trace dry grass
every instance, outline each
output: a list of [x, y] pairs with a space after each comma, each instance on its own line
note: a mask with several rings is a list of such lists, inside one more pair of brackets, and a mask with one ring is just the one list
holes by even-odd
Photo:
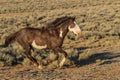
[[[88, 0], [82, 1], [84, 0], [70, 0], [72, 1], [66, 0], [59, 0], [61, 1], [55, 0], [49, 0], [51, 1], [45, 0], [40, 0], [42, 1], [36, 0], [6, 0], [4, 1], [0, 0], [0, 42], [1, 44], [5, 42], [4, 41], [5, 36], [18, 30], [21, 28], [26, 27], [29, 25], [31, 27], [45, 27], [46, 23], [50, 22], [56, 18], [58, 17], [65, 16], [76, 16], [76, 19], [82, 30], [83, 31], [82, 34], [81, 40], [74, 41], [76, 40], [71, 33], [68, 34], [64, 42], [64, 48], [69, 48], [66, 50], [71, 56], [75, 56], [79, 57], [79, 59], [83, 58], [87, 58], [94, 54], [92, 52], [88, 50], [83, 50], [83, 54], [79, 55], [80, 53], [75, 50], [77, 49], [71, 49], [74, 47], [74, 48], [87, 47], [95, 48], [100, 47], [102, 48], [110, 46], [119, 45], [120, 43], [120, 1], [118, 0], [105, 0], [107, 1], [101, 0], [100, 1], [96, 0], [92, 1]], [[29, 64], [29, 62], [24, 55], [21, 49], [18, 49], [18, 46], [14, 44], [12, 50], [10, 47], [3, 49], [4, 48], [0, 48], [0, 65], [11, 65], [21, 63], [24, 65]], [[35, 56], [40, 62], [42, 58], [39, 53]], [[8, 55], [10, 54], [14, 54], [17, 56], [15, 57], [12, 55]], [[56, 56], [52, 54], [49, 56], [52, 56], [52, 57]], [[45, 62], [44, 60], [43, 63], [45, 63], [47, 62], [47, 58]], [[9, 54], [8, 54], [4, 54], [8, 51], [9, 53]], [[68, 60], [68, 63], [73, 63]], [[10, 49], [12, 51], [10, 52], [9, 51]], [[48, 56], [48, 55], [45, 54], [45, 56]], [[51, 57], [50, 58], [51, 61]]]
[[[30, 61], [24, 54], [24, 50], [16, 43], [11, 44], [10, 46], [6, 48], [0, 47], [0, 79], [3, 80], [34, 80], [32, 79], [39, 80], [93, 80], [120, 80], [120, 70], [119, 66], [120, 62], [120, 54], [119, 56], [120, 50], [120, 0], [0, 0], [0, 45], [4, 43], [5, 37], [11, 33], [18, 31], [20, 29], [28, 26], [33, 27], [37, 27], [39, 28], [44, 27], [47, 23], [52, 21], [58, 17], [65, 16], [76, 16], [76, 19], [78, 24], [82, 30], [82, 35], [80, 39], [78, 40], [72, 33], [68, 33], [68, 34], [65, 39], [63, 46], [63, 48], [69, 55], [65, 63], [65, 65], [66, 65], [64, 69], [55, 69], [55, 71], [51, 71], [52, 68], [54, 68], [58, 67], [58, 63], [61, 61], [62, 53], [60, 56], [59, 60], [55, 61], [47, 66], [46, 65], [45, 70], [49, 70], [50, 68], [50, 71], [40, 72]], [[31, 54], [42, 64], [45, 65], [47, 64], [57, 56], [55, 55], [54, 55], [52, 51], [35, 50], [35, 54]], [[12, 65], [17, 65], [15, 66]]]

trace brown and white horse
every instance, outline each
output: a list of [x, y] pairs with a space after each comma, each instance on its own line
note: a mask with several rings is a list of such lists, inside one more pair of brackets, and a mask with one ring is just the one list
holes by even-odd
[[64, 57], [60, 63], [59, 66], [61, 67], [63, 66], [67, 56], [67, 54], [62, 48], [63, 41], [65, 37], [69, 30], [70, 31], [71, 31], [78, 36], [80, 36], [81, 32], [81, 31], [75, 20], [75, 17], [71, 17], [65, 16], [66, 17], [62, 17], [58, 18], [52, 22], [48, 24], [46, 28], [39, 28], [41, 29], [37, 28], [27, 27], [20, 30], [6, 37], [5, 43], [4, 46], [7, 47], [11, 42], [16, 41], [22, 46], [25, 51], [25, 55], [35, 64], [41, 69], [42, 69], [42, 65], [39, 64], [36, 59], [31, 56], [31, 50], [34, 50], [34, 48], [41, 50], [42, 49], [50, 49], [54, 51], [54, 52], [57, 56], [57, 59], [59, 55], [58, 54], [59, 52], [63, 54], [64, 56]]

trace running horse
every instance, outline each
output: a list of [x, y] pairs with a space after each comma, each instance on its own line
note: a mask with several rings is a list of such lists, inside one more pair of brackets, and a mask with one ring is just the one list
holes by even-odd
[[78, 36], [80, 36], [81, 32], [81, 30], [77, 24], [75, 20], [75, 17], [67, 16], [63, 17], [61, 17], [56, 19], [52, 22], [48, 24], [47, 25], [45, 28], [35, 28], [29, 27], [23, 28], [16, 32], [6, 37], [4, 45], [6, 48], [11, 42], [15, 41], [19, 43], [23, 48], [25, 50], [25, 54], [27, 57], [28, 58], [35, 64], [36, 64], [38, 68], [42, 69], [42, 65], [38, 63], [38, 62], [33, 56], [32, 58], [31, 51], [35, 48], [40, 50], [45, 49], [49, 49], [53, 50], [53, 51], [59, 58], [59, 54], [57, 53], [61, 53], [65, 56], [64, 57], [59, 64], [59, 67], [62, 67], [63, 66], [67, 56], [67, 53], [62, 49], [62, 45], [65, 37], [68, 32], [71, 31]]

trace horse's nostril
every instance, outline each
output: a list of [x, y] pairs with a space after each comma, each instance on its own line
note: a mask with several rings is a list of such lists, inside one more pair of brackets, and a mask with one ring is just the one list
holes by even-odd
[[78, 39], [82, 36], [82, 32], [80, 31], [78, 31], [77, 34], [77, 39]]
[[77, 32], [78, 36], [81, 36], [81, 32]]

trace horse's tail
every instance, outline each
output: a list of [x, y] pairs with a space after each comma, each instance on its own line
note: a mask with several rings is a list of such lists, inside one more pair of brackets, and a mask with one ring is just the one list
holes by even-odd
[[10, 34], [10, 35], [6, 37], [5, 42], [3, 47], [7, 47], [12, 41], [14, 41], [17, 35], [17, 31], [16, 33]]

